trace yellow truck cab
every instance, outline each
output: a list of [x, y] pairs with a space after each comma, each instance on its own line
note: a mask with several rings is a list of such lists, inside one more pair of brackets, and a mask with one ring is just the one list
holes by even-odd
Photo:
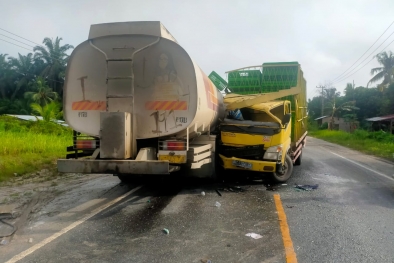
[[220, 124], [220, 133], [217, 146], [217, 151], [221, 167], [225, 169], [246, 170], [270, 174], [275, 181], [284, 182], [291, 176], [294, 165], [301, 164], [302, 149], [305, 143], [307, 133], [306, 128], [306, 83], [299, 64], [295, 62], [288, 63], [264, 63], [260, 69], [250, 67], [228, 72], [228, 88], [232, 93], [225, 95], [224, 102], [228, 111], [238, 111], [236, 118], [229, 114]]

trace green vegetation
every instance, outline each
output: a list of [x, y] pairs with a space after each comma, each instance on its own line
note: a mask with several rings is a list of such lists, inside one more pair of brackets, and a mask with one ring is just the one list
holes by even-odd
[[320, 130], [314, 130], [309, 133], [310, 136], [318, 138], [334, 143], [357, 150], [365, 153], [388, 159], [392, 161], [394, 157], [394, 136], [382, 131], [374, 132], [369, 132], [362, 130], [355, 130], [354, 133], [349, 133], [342, 131]]
[[378, 67], [371, 69], [371, 75], [377, 74], [369, 81], [369, 83], [373, 83], [379, 81], [383, 79], [382, 83], [378, 84], [378, 89], [382, 91], [383, 90], [389, 85], [393, 83], [394, 81], [394, 55], [391, 51], [389, 52], [384, 52], [380, 53], [375, 56], [379, 63], [383, 67]]
[[[29, 53], [25, 55], [18, 54], [18, 57], [11, 57], [6, 54], [0, 54], [0, 114], [20, 114], [29, 115], [37, 111], [31, 108], [31, 103], [36, 103], [43, 107], [52, 102], [58, 102], [62, 101], [64, 80], [67, 63], [69, 57], [67, 52], [73, 49], [73, 46], [67, 44], [63, 45], [60, 44], [62, 38], [57, 37], [56, 39], [45, 38], [42, 45], [35, 46], [33, 49], [34, 53]], [[59, 112], [62, 106], [60, 102]]]
[[[309, 99], [308, 104], [309, 115], [312, 120], [322, 116], [343, 117], [354, 123], [359, 122], [361, 127], [365, 129], [369, 127], [365, 119], [380, 116], [394, 114], [394, 55], [391, 51], [379, 53], [375, 56], [381, 67], [373, 68], [370, 73], [374, 75], [368, 83], [364, 83], [368, 86], [356, 86], [350, 82], [346, 84], [343, 96], [332, 84], [328, 83], [320, 88], [322, 89], [319, 96]], [[367, 87], [373, 83], [377, 83], [377, 87]], [[324, 105], [323, 110], [321, 105]]]
[[37, 171], [45, 167], [53, 167], [58, 158], [65, 157], [66, 153], [66, 147], [72, 145], [72, 131], [65, 127], [51, 122], [39, 121], [35, 122], [31, 121], [20, 121], [15, 118], [6, 116], [0, 116], [0, 181], [3, 181], [17, 174], [20, 175], [25, 173]]

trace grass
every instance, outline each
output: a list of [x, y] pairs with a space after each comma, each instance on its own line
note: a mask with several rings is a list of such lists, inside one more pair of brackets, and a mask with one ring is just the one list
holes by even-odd
[[14, 176], [14, 174], [22, 175], [26, 173], [33, 172], [45, 168], [54, 166], [58, 158], [66, 157], [66, 147], [72, 144], [72, 131], [69, 129], [57, 124], [40, 121], [39, 122], [27, 121], [21, 121], [15, 118], [7, 116], [0, 116], [0, 181], [4, 181]]
[[394, 159], [394, 135], [380, 131], [378, 132], [369, 132], [362, 130], [357, 130], [353, 133], [349, 133], [342, 131], [318, 130], [314, 130], [309, 133], [310, 136], [318, 138], [334, 143], [347, 147], [369, 154], [387, 159], [393, 161]]

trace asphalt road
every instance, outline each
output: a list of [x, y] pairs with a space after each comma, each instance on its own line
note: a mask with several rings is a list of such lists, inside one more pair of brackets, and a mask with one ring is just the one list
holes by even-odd
[[[394, 262], [394, 227], [392, 223], [394, 216], [394, 164], [390, 163], [338, 146], [308, 137], [301, 166], [295, 167], [293, 177], [284, 185], [270, 185], [267, 191], [267, 183], [259, 180], [242, 180], [249, 174], [243, 174], [222, 184], [213, 184], [203, 181], [179, 181], [163, 178], [152, 184], [153, 178], [141, 185], [121, 185], [116, 177], [106, 176], [82, 184], [71, 191], [63, 193], [38, 212], [27, 226], [17, 232], [10, 244], [0, 247], [0, 262], [210, 262], [297, 262]], [[292, 246], [283, 241], [284, 230], [283, 219], [278, 220], [279, 211], [274, 200], [274, 195], [279, 195], [286, 215]], [[319, 185], [316, 190], [306, 191], [294, 189], [295, 184]], [[293, 249], [297, 259], [286, 257], [286, 250]], [[260, 239], [249, 238], [246, 233], [255, 233], [261, 235]], [[163, 228], [169, 229], [169, 234], [164, 233]], [[218, 187], [222, 196], [216, 193]], [[215, 206], [216, 201], [220, 203], [220, 207]]]

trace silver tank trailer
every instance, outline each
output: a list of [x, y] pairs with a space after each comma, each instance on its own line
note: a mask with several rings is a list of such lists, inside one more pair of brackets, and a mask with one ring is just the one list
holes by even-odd
[[[215, 125], [219, 117], [224, 115], [223, 97], [206, 75], [162, 24], [158, 22], [124, 22], [120, 23], [97, 24], [91, 26], [88, 40], [77, 46], [71, 54], [68, 64], [64, 89], [64, 114], [66, 122], [76, 131], [93, 136], [100, 136], [100, 112], [127, 112], [132, 114], [134, 108], [135, 124], [134, 129], [137, 139], [141, 139], [171, 136], [186, 136], [190, 138], [207, 131]], [[132, 101], [131, 94], [134, 89], [134, 107]], [[134, 86], [132, 89], [131, 81], [134, 76]]]

